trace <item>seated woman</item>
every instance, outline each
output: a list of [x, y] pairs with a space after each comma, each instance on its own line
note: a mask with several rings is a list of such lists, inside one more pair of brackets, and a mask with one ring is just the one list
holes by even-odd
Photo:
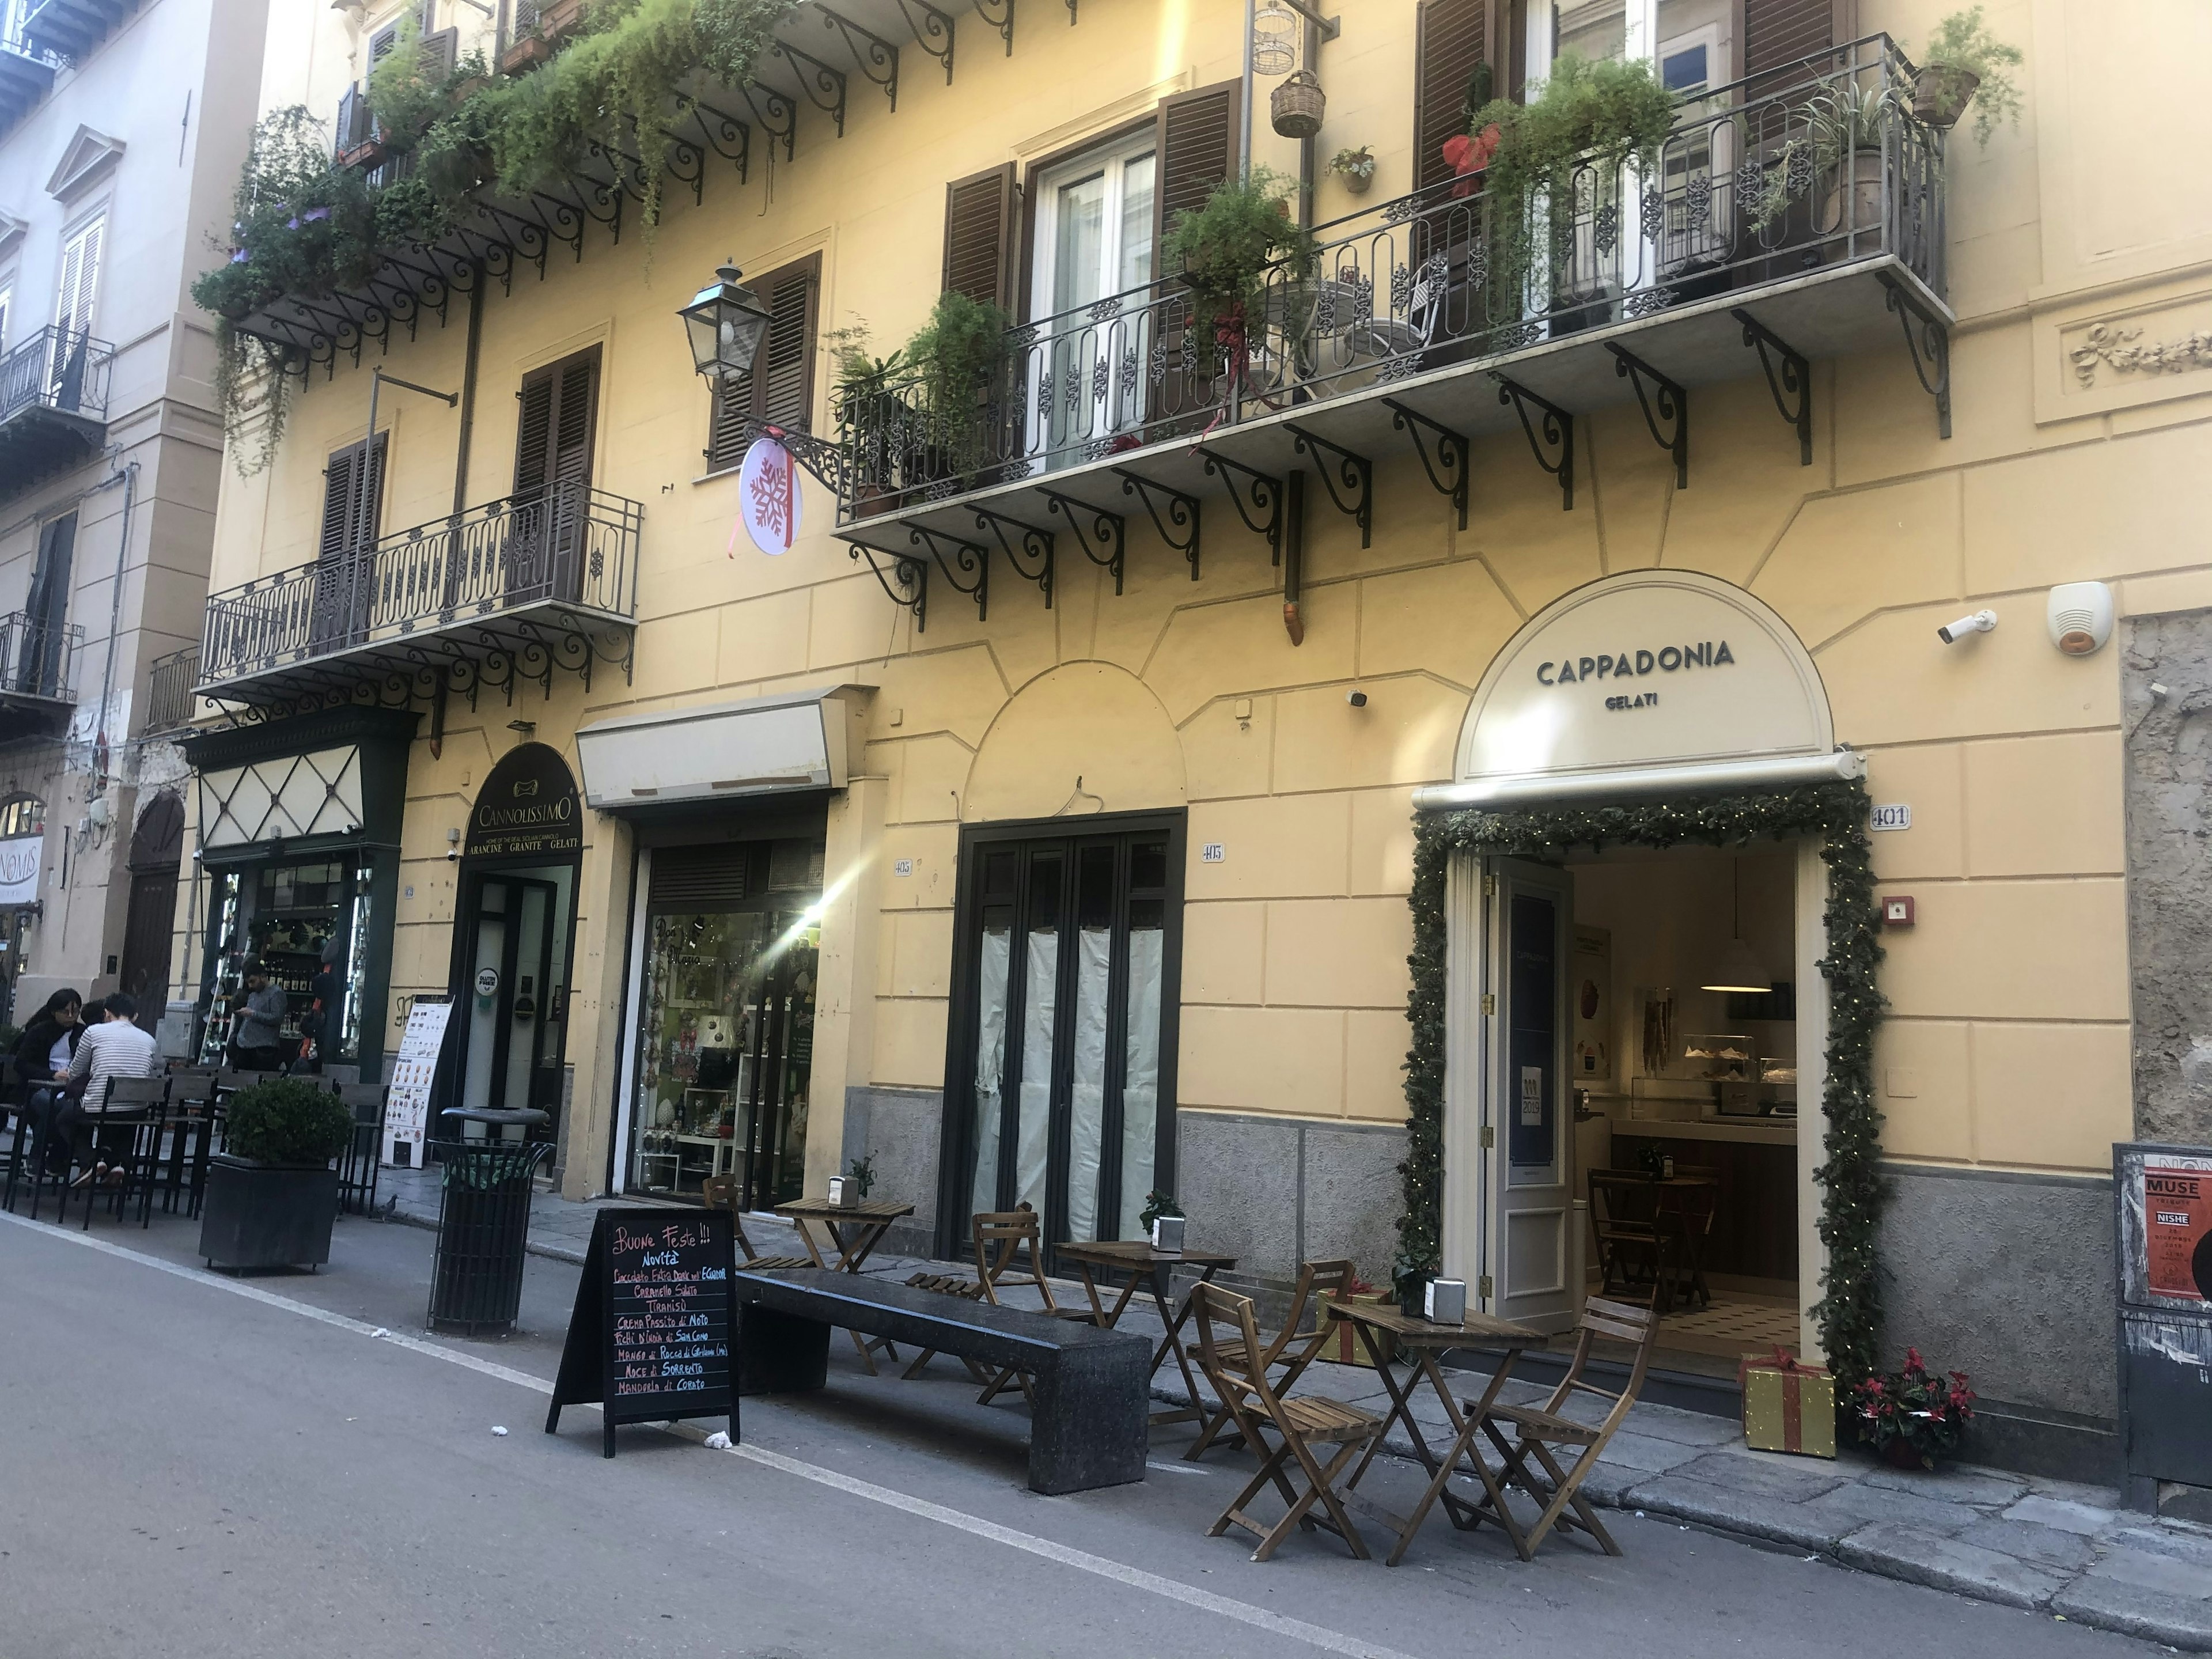
[[46, 1127], [59, 1090], [45, 1086], [66, 1078], [83, 1030], [81, 995], [73, 989], [56, 990], [22, 1031], [13, 1054], [16, 1073], [23, 1085], [22, 1109], [39, 1133], [38, 1147], [52, 1152]]

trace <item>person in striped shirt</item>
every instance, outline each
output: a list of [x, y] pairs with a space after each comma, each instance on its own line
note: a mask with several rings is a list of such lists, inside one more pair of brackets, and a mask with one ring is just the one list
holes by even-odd
[[98, 1023], [88, 1023], [70, 1066], [68, 1088], [72, 1096], [53, 1116], [54, 1130], [70, 1142], [82, 1173], [76, 1184], [120, 1183], [124, 1172], [119, 1164], [112, 1165], [100, 1156], [97, 1127], [109, 1078], [142, 1078], [157, 1075], [161, 1064], [153, 1037], [135, 1024], [136, 1005], [131, 997], [118, 992], [87, 1011], [88, 1016], [97, 1010], [106, 1017]]

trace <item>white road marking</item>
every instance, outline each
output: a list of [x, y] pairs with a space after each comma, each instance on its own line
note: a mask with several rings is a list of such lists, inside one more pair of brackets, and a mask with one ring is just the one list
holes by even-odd
[[[919, 1498], [750, 1444], [731, 1446], [728, 1455], [1035, 1556], [1352, 1659], [1413, 1659], [1400, 1650], [1255, 1607]], [[550, 1396], [551, 1382], [422, 1338], [404, 1335], [240, 1281], [137, 1251], [89, 1234], [68, 1231], [0, 1211], [1, 1220], [373, 1340], [391, 1344]]]

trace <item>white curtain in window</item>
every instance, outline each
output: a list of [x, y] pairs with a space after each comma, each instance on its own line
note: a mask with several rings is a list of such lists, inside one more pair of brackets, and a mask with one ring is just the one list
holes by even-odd
[[1056, 930], [1036, 930], [1028, 935], [1023, 1060], [1017, 1146], [1017, 1201], [1026, 1201], [1042, 1215], [1046, 1207], [1059, 939]]
[[1010, 929], [987, 930], [982, 936], [979, 967], [979, 1029], [975, 1061], [975, 1092], [978, 1143], [973, 1186], [973, 1210], [981, 1212], [996, 1210], [1002, 1103], [1001, 1097], [1011, 943]]
[[1143, 1232], [1138, 1218], [1155, 1182], [1164, 933], [1158, 928], [1133, 929], [1130, 933], [1125, 1079], [1122, 1093], [1122, 1139], [1119, 1237], [1135, 1238]]
[[1068, 1182], [1068, 1237], [1076, 1242], [1097, 1237], [1098, 1179], [1102, 1150], [1112, 934], [1109, 928], [1085, 928], [1079, 939], [1078, 1002], [1074, 1024]]

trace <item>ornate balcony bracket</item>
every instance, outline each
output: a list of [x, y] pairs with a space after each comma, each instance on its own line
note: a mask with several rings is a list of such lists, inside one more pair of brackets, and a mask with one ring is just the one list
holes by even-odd
[[795, 156], [796, 106], [776, 89], [750, 81], [736, 89], [744, 98], [755, 118], [769, 138], [771, 160], [775, 140], [782, 140], [787, 161]]
[[926, 623], [928, 567], [927, 562], [904, 554], [882, 554], [891, 562], [889, 576], [878, 559], [881, 551], [860, 542], [848, 543], [848, 556], [856, 560], [864, 558], [889, 599], [914, 617], [916, 634], [923, 631]]
[[1392, 411], [1394, 428], [1408, 432], [1431, 485], [1450, 500], [1455, 510], [1458, 528], [1463, 532], [1468, 526], [1469, 498], [1468, 440], [1463, 435], [1399, 402], [1386, 398], [1382, 401]]
[[1135, 495], [1142, 501], [1162, 541], [1172, 550], [1182, 553], [1188, 563], [1192, 581], [1200, 580], [1202, 521], [1200, 501], [1125, 468], [1112, 469], [1122, 480], [1123, 494]]
[[1112, 574], [1115, 596], [1122, 595], [1125, 562], [1126, 523], [1121, 515], [1051, 491], [1043, 491], [1048, 511], [1064, 517], [1075, 534], [1078, 545], [1092, 562]]
[[1812, 411], [1808, 361], [1743, 309], [1732, 307], [1730, 315], [1743, 326], [1745, 344], [1757, 349], [1778, 413], [1796, 428], [1799, 439], [1802, 465], [1811, 466], [1813, 460]]
[[[977, 605], [979, 622], [988, 619], [988, 562], [987, 547], [914, 525], [908, 528], [909, 541], [928, 551], [946, 582], [957, 592], [974, 598]], [[962, 574], [969, 578], [963, 582]]]
[[823, 6], [816, 8], [826, 27], [840, 35], [859, 72], [869, 82], [884, 89], [892, 112], [896, 111], [898, 88], [899, 51], [898, 46]]
[[1916, 374], [1924, 391], [1936, 400], [1940, 438], [1948, 440], [1952, 435], [1948, 330], [1941, 319], [1928, 312], [1887, 270], [1877, 273], [1886, 289], [1885, 307], [1899, 316]]
[[1333, 504], [1341, 513], [1352, 518], [1359, 527], [1362, 549], [1370, 547], [1374, 489], [1370, 460], [1297, 425], [1285, 422], [1285, 428], [1294, 435], [1296, 453], [1312, 454], [1318, 464], [1319, 476]]
[[795, 462], [842, 501], [848, 485], [848, 469], [845, 452], [834, 441], [765, 422], [749, 421], [743, 436], [745, 447], [763, 436], [783, 445], [791, 453]]
[[972, 0], [975, 11], [987, 25], [997, 30], [1004, 40], [1006, 54], [1011, 58], [1013, 40], [1015, 0]]
[[[1562, 511], [1572, 511], [1573, 501], [1575, 449], [1573, 417], [1569, 412], [1504, 376], [1492, 375], [1498, 387], [1498, 402], [1513, 405], [1539, 466], [1559, 479], [1562, 493]], [[1540, 421], [1531, 418], [1532, 404], [1540, 416]]]
[[1051, 609], [1054, 577], [1054, 532], [978, 507], [975, 512], [977, 526], [991, 532], [1017, 575], [1040, 586], [1047, 610]]
[[814, 106], [831, 116], [838, 137], [843, 137], [848, 102], [848, 82], [846, 74], [818, 58], [781, 40], [771, 40], [769, 50], [784, 59], [794, 70], [801, 93]]
[[1208, 475], [1223, 477], [1232, 506], [1249, 530], [1266, 539], [1271, 552], [1271, 563], [1279, 565], [1281, 557], [1283, 484], [1281, 479], [1267, 475], [1203, 447], [1197, 447]]
[[679, 92], [675, 99], [678, 111], [690, 117], [708, 147], [715, 154], [735, 167], [741, 185], [749, 179], [751, 130], [750, 125], [738, 118]]
[[942, 64], [948, 85], [951, 84], [954, 69], [955, 18], [924, 0], [898, 0], [900, 9], [918, 46]]
[[1688, 475], [1687, 404], [1686, 389], [1618, 344], [1608, 343], [1607, 349], [1616, 360], [1616, 375], [1630, 380], [1651, 435], [1659, 447], [1670, 452], [1674, 460], [1677, 489], [1686, 489]]

